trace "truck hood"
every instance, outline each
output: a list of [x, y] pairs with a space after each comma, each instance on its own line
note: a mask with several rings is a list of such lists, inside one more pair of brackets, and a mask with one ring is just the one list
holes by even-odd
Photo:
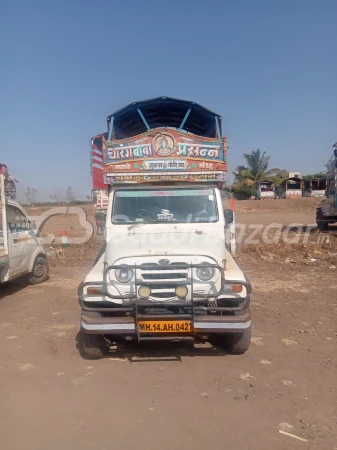
[[115, 235], [108, 241], [105, 254], [105, 259], [109, 264], [113, 264], [117, 262], [121, 259], [137, 257], [172, 255], [202, 255], [210, 257], [220, 265], [225, 258], [225, 247], [224, 238], [220, 236], [216, 231], [198, 229], [192, 230], [177, 230], [158, 228], [150, 232], [143, 229], [138, 229], [131, 229], [129, 233], [122, 233]]

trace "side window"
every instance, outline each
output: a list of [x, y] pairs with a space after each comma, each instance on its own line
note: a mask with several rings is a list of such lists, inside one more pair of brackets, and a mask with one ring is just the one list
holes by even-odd
[[8, 230], [11, 232], [18, 232], [28, 230], [30, 227], [30, 223], [28, 220], [27, 216], [23, 214], [21, 210], [16, 207], [11, 205], [7, 205], [7, 218]]

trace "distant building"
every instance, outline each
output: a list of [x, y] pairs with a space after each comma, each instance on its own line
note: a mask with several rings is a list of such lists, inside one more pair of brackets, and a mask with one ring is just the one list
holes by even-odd
[[301, 178], [300, 172], [289, 172], [289, 178]]
[[294, 176], [290, 177], [282, 182], [281, 188], [282, 190], [281, 194], [281, 198], [298, 198], [302, 197], [302, 179], [298, 177]]

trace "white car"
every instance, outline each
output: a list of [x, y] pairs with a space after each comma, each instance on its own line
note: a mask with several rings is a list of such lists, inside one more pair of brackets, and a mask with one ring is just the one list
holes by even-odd
[[35, 229], [34, 225], [25, 211], [18, 203], [8, 200], [6, 203], [6, 214], [1, 213], [0, 220], [0, 283], [4, 283], [27, 274], [30, 283], [35, 284], [41, 283], [47, 280], [49, 275], [49, 267], [47, 258], [41, 239]]

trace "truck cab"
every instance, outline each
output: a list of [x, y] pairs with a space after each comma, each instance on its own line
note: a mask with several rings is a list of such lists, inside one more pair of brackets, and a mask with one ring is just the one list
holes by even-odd
[[79, 287], [79, 300], [81, 308], [81, 329], [83, 350], [86, 356], [97, 358], [103, 356], [111, 342], [118, 339], [134, 340], [138, 342], [156, 340], [165, 341], [180, 340], [203, 341], [215, 338], [225, 344], [232, 353], [243, 353], [249, 348], [251, 332], [250, 300], [251, 284], [236, 263], [229, 250], [230, 231], [233, 227], [234, 215], [231, 209], [224, 209], [221, 189], [226, 178], [227, 164], [226, 138], [221, 136], [221, 117], [205, 108], [194, 103], [165, 97], [132, 104], [108, 117], [108, 138], [103, 144], [104, 151], [102, 175], [109, 191], [104, 237], [105, 251]]
[[337, 223], [337, 142], [333, 146], [334, 151], [332, 156], [326, 165], [327, 169], [327, 183], [326, 198], [320, 202], [317, 208], [316, 212], [316, 216], [317, 228], [321, 231], [328, 231], [329, 227], [329, 224]]
[[[0, 284], [7, 282], [22, 276], [26, 275], [32, 284], [37, 284], [43, 282], [48, 278], [49, 270], [48, 261], [41, 240], [35, 232], [35, 228], [25, 210], [15, 201], [8, 196], [9, 189], [6, 185], [8, 181], [12, 181], [9, 177], [7, 171], [2, 166], [0, 173], [0, 199], [1, 203], [0, 214]], [[12, 198], [15, 190], [11, 186]]]

